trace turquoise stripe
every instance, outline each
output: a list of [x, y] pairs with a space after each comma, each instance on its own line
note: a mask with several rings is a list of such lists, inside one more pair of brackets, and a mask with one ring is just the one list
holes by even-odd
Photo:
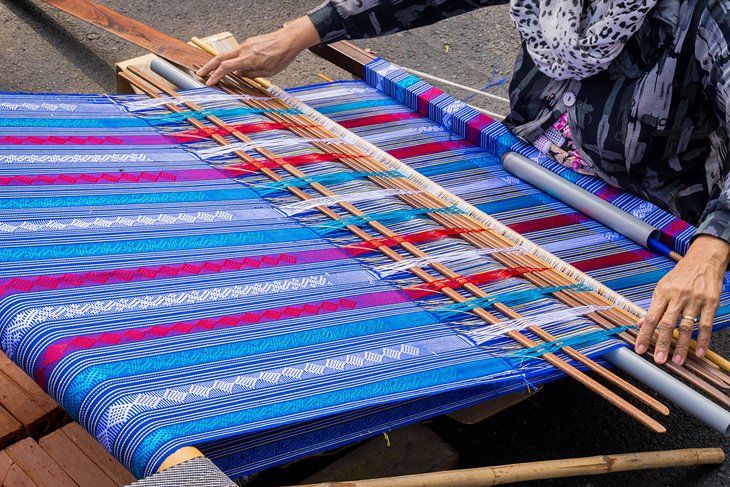
[[[153, 434], [148, 434], [134, 451], [130, 463], [133, 469], [133, 473], [140, 477], [151, 472], [156, 466], [147, 464], [152, 455], [160, 450], [166, 443], [181, 437], [205, 433], [211, 431], [212, 422], [219, 429], [249, 424], [268, 419], [274, 414], [281, 417], [303, 413], [324, 407], [372, 399], [374, 390], [372, 384], [360, 385], [353, 384], [352, 388], [339, 390], [312, 397], [301, 398], [278, 403], [275, 408], [268, 406], [246, 409], [215, 417], [195, 420], [179, 425], [173, 425], [156, 429]], [[381, 396], [421, 390], [434, 386], [457, 383], [469, 380], [475, 380], [510, 370], [508, 362], [480, 351], [474, 350], [475, 357], [471, 362], [445, 366], [437, 369], [414, 373], [380, 381], [377, 386], [377, 395]], [[476, 357], [481, 354], [484, 358], [480, 360]], [[148, 470], [137, 470], [143, 466]]]
[[102, 255], [114, 255], [138, 253], [169, 252], [199, 248], [236, 247], [241, 246], [303, 240], [312, 240], [312, 232], [304, 228], [289, 228], [276, 230], [231, 233], [226, 234], [164, 238], [77, 244], [0, 249], [0, 262], [24, 261], [29, 260], [45, 260], [63, 258], [78, 258]]
[[339, 112], [358, 110], [376, 107], [398, 105], [399, 103], [394, 100], [388, 99], [384, 99], [382, 100], [374, 100], [355, 102], [326, 106], [317, 108], [317, 111], [323, 114], [329, 114]]
[[135, 194], [114, 194], [95, 196], [32, 198], [0, 199], [0, 209], [46, 208], [65, 207], [96, 206], [100, 207], [117, 205], [122, 206], [128, 205], [173, 203], [182, 202], [221, 201], [256, 199], [257, 197], [252, 191], [242, 187], [237, 189], [202, 191]]
[[266, 109], [244, 108], [227, 108], [225, 109], [217, 109], [197, 111], [187, 111], [176, 113], [172, 113], [153, 117], [149, 117], [145, 119], [150, 125], [160, 125], [179, 122], [190, 118], [199, 119], [203, 119], [209, 116], [215, 116], [221, 118], [230, 117], [230, 118], [256, 114], [275, 113], [298, 115], [302, 113], [301, 111], [293, 108], [287, 109]]
[[502, 200], [484, 203], [475, 206], [480, 210], [488, 214], [492, 214], [530, 208], [543, 204], [531, 196], [520, 196]]
[[525, 360], [535, 359], [549, 353], [555, 353], [566, 347], [578, 348], [587, 347], [598, 344], [621, 333], [630, 329], [638, 329], [637, 325], [629, 325], [575, 335], [570, 337], [549, 342], [508, 354], [504, 358], [510, 361], [515, 369], [521, 368]]
[[[221, 346], [189, 349], [182, 353], [173, 353], [157, 356], [153, 362], [146, 358], [132, 358], [119, 362], [98, 365], [92, 368], [81, 370], [77, 375], [72, 376], [64, 372], [63, 359], [55, 368], [49, 381], [49, 390], [60, 391], [64, 388], [62, 400], [69, 411], [78, 411], [82, 403], [97, 386], [105, 381], [123, 377], [134, 377], [172, 368], [182, 368], [208, 363], [212, 353], [218, 362], [241, 357], [246, 357], [320, 344], [326, 347], [326, 343], [358, 337], [390, 332], [439, 323], [434, 316], [424, 311], [417, 311], [377, 319], [359, 320], [336, 326], [326, 325], [319, 328], [288, 334], [284, 331], [279, 331], [277, 335], [254, 340], [234, 340]], [[67, 388], [62, 384], [53, 384], [54, 377], [71, 378]]]

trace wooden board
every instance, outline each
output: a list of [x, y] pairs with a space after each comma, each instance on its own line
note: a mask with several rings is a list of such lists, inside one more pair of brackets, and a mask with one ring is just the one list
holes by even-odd
[[8, 442], [13, 440], [8, 436], [3, 443], [3, 430], [10, 427], [11, 421], [4, 417], [4, 412], [22, 425], [22, 435], [15, 434], [15, 440], [28, 436], [38, 438], [68, 422], [68, 418], [66, 414], [55, 401], [42, 390], [32, 379], [0, 352], [0, 448], [7, 446]]
[[31, 438], [26, 438], [0, 451], [0, 487], [11, 487], [36, 486], [41, 487], [117, 487], [126, 485], [137, 480], [87, 433], [75, 422], [42, 438], [37, 442]]

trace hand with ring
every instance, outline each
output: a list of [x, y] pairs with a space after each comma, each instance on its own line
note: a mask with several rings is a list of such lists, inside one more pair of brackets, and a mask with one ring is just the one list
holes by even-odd
[[694, 241], [686, 255], [658, 284], [655, 290], [650, 307], [645, 317], [639, 321], [640, 330], [635, 347], [637, 353], [642, 354], [648, 350], [656, 330], [656, 344], [654, 352], [654, 361], [659, 364], [665, 363], [668, 358], [675, 328], [679, 333], [672, 360], [677, 365], [683, 364], [689, 350], [689, 343], [699, 316], [698, 344], [695, 353], [698, 357], [703, 357], [709, 347], [714, 317], [718, 307], [723, 285], [724, 275], [730, 262], [730, 245], [723, 240], [709, 235], [700, 235]]

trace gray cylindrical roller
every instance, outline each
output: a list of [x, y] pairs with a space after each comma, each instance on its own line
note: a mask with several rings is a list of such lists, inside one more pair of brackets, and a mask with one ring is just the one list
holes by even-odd
[[730, 412], [681, 382], [627, 348], [621, 348], [602, 355], [604, 359], [654, 390], [674, 403], [687, 413], [726, 436], [730, 435]]
[[648, 248], [649, 237], [655, 239], [659, 237], [659, 230], [574, 184], [531, 160], [511, 151], [505, 155], [502, 160], [503, 167], [512, 174], [583, 213], [641, 245]]
[[155, 58], [151, 62], [150, 66], [151, 70], [176, 86], [180, 89], [188, 89], [205, 87], [205, 85], [182, 71], [168, 62], [159, 58]]

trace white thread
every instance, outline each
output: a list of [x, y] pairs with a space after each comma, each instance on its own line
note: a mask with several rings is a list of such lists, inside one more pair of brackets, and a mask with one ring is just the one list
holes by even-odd
[[512, 331], [521, 331], [532, 326], [542, 327], [547, 325], [566, 322], [581, 316], [598, 311], [612, 309], [612, 306], [596, 306], [588, 305], [567, 309], [565, 309], [533, 316], [526, 316], [519, 318], [510, 320], [502, 321], [492, 325], [481, 327], [475, 330], [470, 331], [464, 334], [477, 345], [481, 345], [487, 342], [500, 337]]
[[264, 97], [245, 95], [232, 95], [221, 93], [217, 94], [199, 94], [183, 95], [175, 97], [166, 96], [158, 98], [152, 98], [148, 100], [142, 100], [128, 103], [125, 105], [128, 110], [133, 112], [157, 108], [167, 104], [178, 105], [182, 105], [186, 103], [194, 103], [199, 104], [221, 102], [238, 102], [241, 100], [259, 100], [266, 101], [272, 99], [269, 97]]
[[305, 138], [294, 138], [284, 138], [252, 141], [248, 143], [240, 142], [228, 145], [209, 148], [197, 152], [198, 156], [204, 159], [207, 159], [224, 155], [237, 151], [250, 151], [259, 148], [263, 148], [273, 150], [301, 145], [308, 143], [327, 143], [334, 144], [341, 143], [341, 140], [334, 138], [325, 139]]
[[76, 154], [63, 155], [59, 154], [45, 155], [31, 154], [33, 155], [0, 155], [0, 163], [18, 164], [67, 163], [105, 163], [128, 162], [151, 162], [151, 160], [146, 154], [92, 154], [88, 155]]
[[497, 253], [522, 254], [526, 253], [523, 248], [515, 246], [516, 247], [485, 249], [480, 249], [450, 252], [437, 255], [431, 255], [423, 257], [415, 257], [393, 262], [375, 267], [374, 271], [382, 278], [395, 274], [406, 271], [411, 268], [418, 267], [423, 267], [435, 263], [451, 263], [464, 264], [480, 260], [486, 256]]
[[74, 112], [78, 107], [77, 105], [61, 103], [62, 104], [53, 104], [45, 103], [41, 104], [29, 103], [23, 103], [19, 104], [7, 102], [2, 102], [0, 105], [0, 110], [18, 111], [22, 110], [33, 111], [65, 111]]
[[386, 189], [384, 190], [377, 190], [347, 194], [342, 194], [305, 200], [283, 206], [279, 208], [288, 216], [293, 216], [303, 212], [311, 210], [319, 206], [330, 206], [338, 203], [345, 202], [352, 203], [377, 200], [398, 195], [417, 194], [422, 191], [411, 191], [399, 189]]

